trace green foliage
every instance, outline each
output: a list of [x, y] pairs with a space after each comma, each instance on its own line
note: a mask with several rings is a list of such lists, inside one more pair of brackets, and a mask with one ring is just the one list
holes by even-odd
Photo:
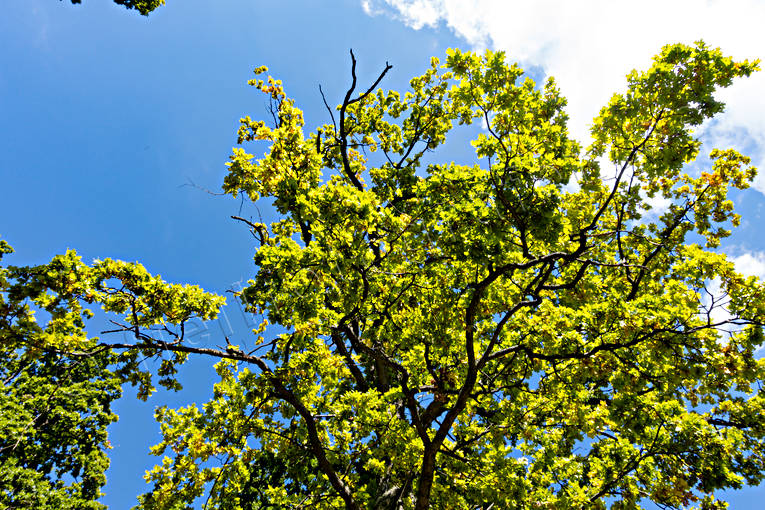
[[[106, 427], [118, 418], [111, 412], [110, 405], [121, 393], [120, 382], [107, 367], [113, 360], [107, 351], [84, 358], [56, 354], [47, 349], [31, 351], [27, 342], [36, 337], [39, 346], [50, 338], [42, 339], [43, 329], [38, 326], [33, 313], [26, 304], [10, 294], [15, 282], [14, 269], [0, 268], [0, 385], [0, 505], [4, 508], [87, 509], [104, 508], [96, 501], [105, 482], [104, 472], [108, 467]], [[0, 240], [0, 257], [13, 251], [5, 241]], [[62, 324], [51, 324], [52, 330]]]
[[[99, 509], [105, 507], [97, 502], [109, 463], [106, 450], [110, 448], [106, 427], [118, 418], [111, 410], [111, 403], [121, 395], [121, 384], [127, 381], [140, 385], [139, 396], [145, 399], [153, 390], [151, 374], [139, 368], [137, 361], [139, 353], [156, 354], [156, 349], [131, 348], [122, 354], [112, 354], [111, 345], [98, 344], [98, 338], [89, 338], [84, 330], [85, 320], [93, 315], [83, 304], [100, 303], [105, 310], [125, 314], [123, 328], [141, 341], [139, 327], [180, 324], [192, 317], [212, 318], [223, 299], [205, 294], [197, 287], [170, 285], [151, 275], [140, 265], [109, 260], [98, 261], [91, 267], [85, 266], [72, 250], [45, 265], [32, 267], [0, 267], [0, 463], [0, 508]], [[158, 382], [171, 388], [178, 388], [173, 363], [185, 361], [184, 353], [177, 353]], [[0, 257], [13, 251], [5, 241], [0, 240]], [[48, 320], [38, 323], [38, 315]]]
[[[627, 92], [613, 97], [592, 124], [593, 144], [585, 151], [567, 135], [565, 101], [551, 79], [540, 88], [501, 54], [449, 51], [443, 65], [436, 58], [405, 94], [375, 89], [389, 67], [368, 90], [356, 96], [355, 58], [352, 85], [331, 121], [306, 134], [302, 113], [274, 77], [250, 81], [271, 102], [274, 124], [243, 117], [223, 188], [227, 193], [271, 202], [281, 217], [270, 225], [247, 222], [259, 244], [253, 258], [258, 272], [240, 296], [248, 311], [265, 316], [250, 345], [222, 350], [192, 346], [183, 338], [183, 324], [192, 317], [213, 318], [223, 300], [197, 288], [169, 285], [139, 265], [107, 260], [87, 267], [72, 251], [41, 267], [4, 269], [6, 299], [16, 308], [28, 301], [51, 316], [47, 325], [3, 336], [4, 351], [40, 363], [49, 352], [87, 357], [114, 348], [115, 375], [152, 393], [152, 374], [138, 368], [137, 355], [173, 353], [159, 368], [160, 383], [175, 389], [174, 368], [189, 355], [217, 357], [218, 382], [210, 402], [174, 410], [160, 407], [156, 413], [164, 439], [151, 450], [163, 461], [145, 476], [153, 488], [139, 499], [141, 509], [182, 509], [204, 496], [207, 508], [636, 508], [646, 499], [668, 508], [725, 508], [713, 495], [721, 489], [759, 483], [765, 473], [764, 362], [753, 354], [763, 344], [764, 283], [741, 275], [716, 247], [739, 223], [727, 192], [748, 187], [755, 174], [747, 158], [730, 149], [712, 151], [701, 172], [688, 167], [701, 150], [692, 128], [723, 110], [714, 91], [756, 71], [758, 63], [736, 62], [700, 43], [664, 47], [649, 70], [629, 74]], [[89, 340], [83, 331], [84, 301], [125, 316], [115, 329], [135, 337], [133, 344]], [[438, 150], [453, 129], [472, 123], [475, 129], [473, 165], [438, 160]], [[662, 197], [672, 205], [653, 222], [646, 215], [649, 197]], [[260, 159], [247, 151], [254, 142], [268, 147]], [[706, 299], [713, 288], [722, 289], [724, 301]], [[268, 335], [270, 323], [286, 333]], [[22, 328], [17, 320], [2, 331]]]
[[[250, 82], [268, 95], [277, 114], [274, 129], [245, 117], [239, 132], [239, 142], [263, 140], [272, 143], [262, 159], [235, 148], [224, 187], [227, 193], [272, 198], [283, 219], [269, 228], [258, 224], [257, 275], [241, 296], [247, 307], [291, 331], [274, 340], [266, 371], [234, 384], [222, 419], [219, 397], [204, 407], [158, 415], [168, 431], [157, 453], [173, 448], [174, 455], [152, 473], [152, 508], [172, 508], [195, 493], [175, 492], [171, 479], [208, 460], [198, 452], [224, 448], [223, 437], [235, 437], [243, 453], [226, 457], [308, 471], [288, 474], [273, 466], [274, 480], [261, 482], [263, 498], [283, 505], [442, 508], [604, 507], [629, 508], [648, 498], [671, 508], [698, 502], [711, 509], [715, 490], [760, 481], [763, 468], [762, 398], [756, 387], [763, 375], [763, 363], [754, 358], [763, 318], [762, 283], [739, 276], [723, 255], [687, 242], [696, 233], [712, 249], [739, 223], [727, 190], [747, 188], [755, 174], [747, 158], [731, 150], [713, 150], [709, 169], [698, 175], [683, 170], [700, 149], [691, 129], [723, 109], [713, 91], [755, 71], [756, 63], [736, 62], [701, 44], [666, 46], [648, 71], [629, 74], [627, 93], [614, 96], [592, 125], [593, 142], [584, 155], [566, 131], [565, 101], [551, 79], [539, 88], [501, 53], [474, 54], [450, 51], [443, 66], [435, 58], [425, 74], [412, 80], [410, 93], [371, 90], [340, 105], [340, 121], [304, 135], [302, 115], [274, 78]], [[473, 142], [477, 162], [472, 167], [437, 161], [435, 152], [455, 126], [476, 122], [485, 126]], [[237, 461], [197, 473], [196, 490], [215, 479], [210, 504], [225, 507], [226, 493], [250, 472]], [[731, 317], [717, 322], [705, 310], [704, 291], [714, 277], [721, 281]], [[647, 196], [668, 198], [672, 204], [656, 223], [644, 221]], [[196, 447], [188, 442], [193, 430], [207, 436]], [[610, 160], [616, 175], [605, 175], [600, 166]], [[732, 324], [753, 326], [727, 334]]]
[[[106, 481], [104, 474], [109, 465], [106, 427], [118, 418], [110, 409], [111, 402], [121, 395], [120, 382], [107, 367], [111, 358], [106, 355], [75, 359], [47, 354], [33, 361], [22, 361], [22, 356], [12, 353], [3, 352], [2, 385], [0, 392], [0, 504], [3, 508], [98, 509], [105, 507], [96, 501], [102, 495], [100, 489]], [[67, 483], [65, 476], [72, 477], [73, 481]]]
[[[113, 0], [115, 4], [121, 5], [128, 9], [137, 9], [142, 15], [147, 16], [151, 12], [160, 6], [165, 5], [166, 0]], [[71, 0], [71, 4], [81, 4], [83, 0]]]

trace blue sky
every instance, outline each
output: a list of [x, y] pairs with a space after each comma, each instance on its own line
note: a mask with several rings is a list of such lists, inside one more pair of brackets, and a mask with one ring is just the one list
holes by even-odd
[[[246, 83], [254, 66], [267, 65], [305, 112], [308, 127], [328, 120], [317, 87], [321, 84], [331, 104], [340, 102], [349, 82], [349, 47], [357, 54], [360, 83], [371, 82], [388, 61], [394, 66], [382, 86], [400, 90], [448, 47], [504, 49], [538, 76], [554, 73], [571, 103], [572, 131], [585, 138], [587, 121], [632, 67], [644, 65], [664, 42], [703, 38], [738, 57], [765, 57], [764, 39], [751, 27], [752, 19], [765, 19], [762, 3], [746, 1], [715, 2], [678, 0], [670, 6], [646, 0], [637, 11], [627, 11], [628, 3], [542, 1], [530, 6], [517, 2], [495, 2], [318, 0], [271, 2], [251, 0], [172, 0], [147, 18], [103, 0], [86, 0], [78, 6], [55, 0], [7, 0], [0, 21], [0, 178], [4, 195], [0, 205], [0, 233], [17, 251], [7, 261], [17, 265], [42, 263], [71, 247], [88, 260], [109, 257], [140, 262], [169, 281], [190, 282], [223, 294], [254, 274], [252, 241], [243, 227], [227, 217], [240, 211], [240, 201], [209, 194], [200, 188], [219, 191], [240, 115], [265, 116], [264, 100]], [[174, 395], [158, 394], [145, 404], [128, 397], [119, 402], [120, 422], [112, 427], [113, 458], [104, 501], [115, 509], [133, 506], [135, 495], [147, 489], [141, 475], [156, 461], [146, 451], [159, 437], [151, 414], [157, 404], [177, 405], [206, 400], [214, 378], [206, 362], [190, 364], [185, 371], [186, 392]], [[760, 76], [729, 93], [731, 108], [726, 117], [701, 132], [709, 143], [733, 143], [762, 163], [765, 152], [765, 105], [759, 95], [763, 82]], [[764, 202], [765, 179], [756, 188], [735, 197], [745, 223], [725, 247], [744, 272], [765, 276], [765, 245], [759, 229]], [[198, 329], [199, 341], [220, 342], [223, 334], [238, 336], [249, 330], [244, 315], [234, 307], [227, 311], [225, 319]], [[756, 499], [765, 496], [763, 489], [750, 489], [732, 497], [732, 508], [757, 508]], [[244, 215], [258, 215], [254, 207], [244, 204]]]

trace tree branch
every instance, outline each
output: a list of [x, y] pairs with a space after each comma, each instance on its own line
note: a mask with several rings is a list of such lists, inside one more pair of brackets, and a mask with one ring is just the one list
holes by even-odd
[[357, 62], [354, 53], [350, 50], [352, 65], [351, 69], [352, 83], [346, 94], [340, 109], [339, 128], [340, 128], [339, 137], [341, 156], [345, 173], [355, 187], [359, 190], [363, 190], [363, 186], [351, 168], [348, 156], [348, 142], [345, 124], [345, 118], [347, 107], [354, 103], [362, 100], [371, 93], [373, 89], [377, 86], [392, 66], [386, 62], [386, 66], [372, 85], [368, 90], [355, 99], [350, 98], [357, 85], [356, 67]]

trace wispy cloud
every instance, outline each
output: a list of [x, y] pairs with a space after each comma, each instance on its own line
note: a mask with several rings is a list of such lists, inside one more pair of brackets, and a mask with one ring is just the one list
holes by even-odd
[[49, 32], [51, 24], [49, 14], [38, 6], [36, 6], [31, 9], [30, 19], [25, 20], [34, 31], [36, 35], [34, 41], [36, 46], [46, 50], [50, 50]]
[[[652, 56], [665, 44], [672, 42], [690, 43], [702, 39], [738, 59], [765, 57], [765, 33], [761, 26], [765, 16], [765, 2], [758, 0], [647, 0], [638, 3], [619, 0], [537, 0], [532, 2], [515, 0], [362, 0], [363, 9], [370, 15], [389, 15], [414, 28], [445, 26], [475, 49], [488, 48], [505, 50], [510, 58], [528, 66], [541, 66], [545, 74], [555, 76], [564, 94], [569, 99], [570, 127], [575, 136], [587, 144], [589, 123], [613, 93], [625, 88], [624, 77], [632, 68], [648, 68]], [[765, 194], [765, 130], [765, 102], [761, 99], [765, 86], [765, 72], [739, 81], [719, 96], [729, 104], [726, 112], [714, 122], [702, 127], [699, 133], [708, 151], [714, 146], [735, 148], [751, 156], [755, 164], [763, 169], [754, 186]]]

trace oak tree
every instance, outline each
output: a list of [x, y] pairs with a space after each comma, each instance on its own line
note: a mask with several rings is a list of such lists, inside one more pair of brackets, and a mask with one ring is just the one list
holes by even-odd
[[[177, 389], [176, 370], [190, 355], [217, 359], [213, 399], [200, 406], [157, 410], [164, 440], [151, 450], [163, 459], [146, 477], [152, 489], [139, 498], [141, 509], [185, 509], [200, 497], [207, 508], [635, 508], [647, 499], [667, 508], [724, 508], [715, 492], [761, 481], [765, 467], [764, 362], [754, 354], [763, 343], [764, 287], [758, 279], [742, 277], [718, 246], [740, 222], [728, 192], [748, 187], [755, 175], [748, 158], [730, 149], [713, 149], [706, 160], [696, 161], [701, 145], [692, 130], [724, 109], [713, 93], [756, 70], [758, 63], [733, 60], [699, 42], [665, 46], [647, 71], [629, 73], [626, 92], [614, 95], [592, 123], [592, 144], [584, 150], [568, 135], [564, 99], [552, 78], [539, 87], [499, 51], [481, 55], [450, 50], [443, 64], [436, 58], [406, 93], [377, 89], [390, 66], [368, 88], [358, 86], [353, 56], [350, 88], [325, 125], [307, 133], [303, 116], [278, 79], [257, 77], [250, 83], [268, 97], [274, 117], [267, 122], [243, 117], [223, 190], [271, 205], [280, 217], [270, 225], [240, 217], [255, 239], [255, 276], [237, 298], [262, 321], [250, 338], [233, 339], [227, 348], [193, 345], [185, 336], [185, 324], [193, 318], [213, 319], [224, 300], [193, 286], [170, 285], [137, 264], [108, 260], [86, 265], [71, 251], [45, 266], [6, 269], [3, 291], [13, 307], [45, 309], [51, 318], [46, 326], [24, 327], [22, 319], [2, 323], [2, 352], [38, 364], [53, 355], [90, 360], [108, 354], [110, 375], [139, 385], [145, 399], [157, 383]], [[130, 333], [132, 343], [90, 338], [83, 329], [89, 303], [120, 315], [113, 330]], [[472, 165], [438, 159], [449, 133], [473, 124]], [[166, 354], [154, 375], [141, 367], [138, 357]], [[661, 197], [669, 206], [651, 215], [650, 200]], [[247, 148], [266, 145], [265, 155], [256, 158]]]

